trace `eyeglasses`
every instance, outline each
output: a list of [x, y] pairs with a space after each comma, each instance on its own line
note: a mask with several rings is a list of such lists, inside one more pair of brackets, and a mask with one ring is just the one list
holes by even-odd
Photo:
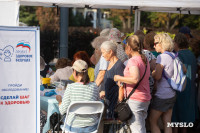
[[154, 46], [155, 46], [160, 43], [158, 42], [154, 42]]

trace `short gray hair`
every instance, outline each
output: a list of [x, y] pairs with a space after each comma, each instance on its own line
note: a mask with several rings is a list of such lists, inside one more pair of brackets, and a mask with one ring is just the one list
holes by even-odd
[[113, 41], [107, 41], [103, 42], [103, 44], [101, 45], [101, 49], [103, 49], [107, 52], [111, 51], [110, 50], [114, 51], [112, 52], [116, 54], [117, 50], [117, 44]]
[[99, 36], [97, 37], [93, 40], [91, 44], [93, 48], [98, 49], [101, 47], [102, 43], [108, 40], [108, 38], [103, 36]]
[[156, 34], [154, 38], [154, 39], [158, 39], [159, 40], [158, 43], [160, 43], [163, 49], [166, 51], [172, 52], [174, 49], [174, 44], [172, 38], [167, 34], [169, 33], [159, 33], [161, 34]]

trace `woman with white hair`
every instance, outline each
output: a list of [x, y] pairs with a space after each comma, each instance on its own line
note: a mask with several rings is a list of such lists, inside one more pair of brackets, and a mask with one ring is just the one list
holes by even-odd
[[105, 94], [106, 104], [108, 105], [107, 118], [114, 118], [114, 109], [117, 103], [118, 99], [118, 94], [119, 88], [117, 84], [114, 80], [114, 75], [119, 75], [123, 76], [123, 71], [125, 67], [121, 60], [118, 59], [116, 55], [117, 45], [112, 41], [106, 41], [101, 45], [101, 49], [102, 55], [108, 62], [109, 60], [109, 66], [108, 64], [107, 70], [104, 77], [104, 83], [102, 88], [104, 89]]
[[173, 90], [167, 81], [162, 75], [163, 73], [169, 78], [173, 77], [174, 71], [174, 65], [173, 60], [170, 55], [166, 54], [166, 52], [170, 52], [171, 54], [175, 56], [176, 55], [172, 52], [174, 49], [174, 45], [173, 41], [170, 36], [166, 33], [163, 33], [155, 35], [154, 40], [154, 47], [156, 51], [161, 53], [157, 58], [156, 63], [156, 67], [154, 71], [152, 73], [153, 78], [157, 81], [157, 90], [155, 93], [155, 95], [152, 100], [150, 114], [150, 118], [151, 132], [154, 133], [160, 133], [160, 130], [158, 124], [158, 120], [161, 116], [164, 126], [164, 132], [167, 133], [172, 133], [172, 129], [171, 127], [167, 127], [167, 123], [171, 122], [172, 111], [174, 104], [176, 100], [176, 94], [175, 90]]

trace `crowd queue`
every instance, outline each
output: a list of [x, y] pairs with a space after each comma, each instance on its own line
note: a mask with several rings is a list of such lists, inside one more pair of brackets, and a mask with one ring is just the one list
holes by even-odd
[[[105, 118], [108, 119], [117, 119], [114, 110], [117, 104], [123, 100], [131, 91], [144, 75], [144, 77], [136, 89], [127, 102], [131, 109], [133, 116], [128, 122], [132, 133], [145, 133], [149, 131], [152, 133], [161, 133], [160, 121], [163, 123], [163, 129], [164, 133], [187, 133], [187, 127], [178, 128], [178, 127], [170, 128], [167, 123], [176, 122], [182, 122], [187, 123], [194, 122], [199, 117], [198, 112], [198, 103], [197, 97], [200, 90], [199, 86], [200, 66], [200, 51], [196, 51], [200, 46], [200, 41], [195, 39], [191, 34], [189, 27], [182, 27], [176, 35], [174, 40], [166, 33], [157, 34], [152, 31], [146, 34], [139, 30], [133, 35], [127, 37], [116, 28], [102, 30], [99, 36], [94, 39], [91, 44], [94, 49], [94, 53], [90, 58], [86, 51], [79, 51], [74, 54], [72, 64], [69, 59], [62, 58], [57, 60], [56, 67], [56, 72], [50, 76], [51, 81], [70, 80], [76, 82], [68, 85], [63, 97], [57, 94], [56, 98], [59, 103], [59, 109], [61, 114], [66, 113], [68, 106], [75, 101], [101, 101], [106, 105]], [[163, 73], [169, 78], [173, 77], [174, 67], [174, 63], [172, 58], [164, 52], [169, 52], [174, 56], [178, 51], [178, 56], [184, 65], [184, 72], [187, 77], [186, 89], [182, 92], [178, 92], [172, 89], [172, 88], [164, 77]], [[97, 116], [94, 115], [89, 117], [77, 117], [73, 120], [73, 114], [70, 114], [66, 128], [73, 132], [90, 132], [94, 131], [97, 125]], [[43, 77], [45, 77], [44, 73], [49, 71], [49, 66], [43, 65], [41, 73]]]

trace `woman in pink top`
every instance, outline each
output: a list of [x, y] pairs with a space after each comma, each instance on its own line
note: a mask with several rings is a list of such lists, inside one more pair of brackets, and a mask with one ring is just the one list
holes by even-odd
[[125, 51], [129, 58], [127, 65], [124, 71], [124, 78], [123, 76], [115, 75], [114, 80], [117, 81], [119, 86], [121, 82], [126, 83], [126, 88], [124, 91], [123, 89], [119, 90], [119, 100], [120, 102], [123, 98], [123, 94], [127, 92], [127, 97], [131, 91], [134, 87], [140, 80], [144, 74], [146, 65], [147, 65], [146, 73], [143, 79], [140, 83], [139, 85], [128, 101], [128, 103], [134, 115], [133, 116], [129, 121], [131, 130], [133, 132], [141, 133], [145, 133], [146, 131], [145, 124], [145, 120], [147, 116], [147, 110], [150, 103], [150, 99], [151, 99], [149, 83], [150, 70], [150, 66], [147, 59], [146, 59], [145, 55], [142, 54], [142, 47], [140, 42], [138, 36], [135, 35], [131, 36], [127, 39], [127, 43], [125, 47]]

